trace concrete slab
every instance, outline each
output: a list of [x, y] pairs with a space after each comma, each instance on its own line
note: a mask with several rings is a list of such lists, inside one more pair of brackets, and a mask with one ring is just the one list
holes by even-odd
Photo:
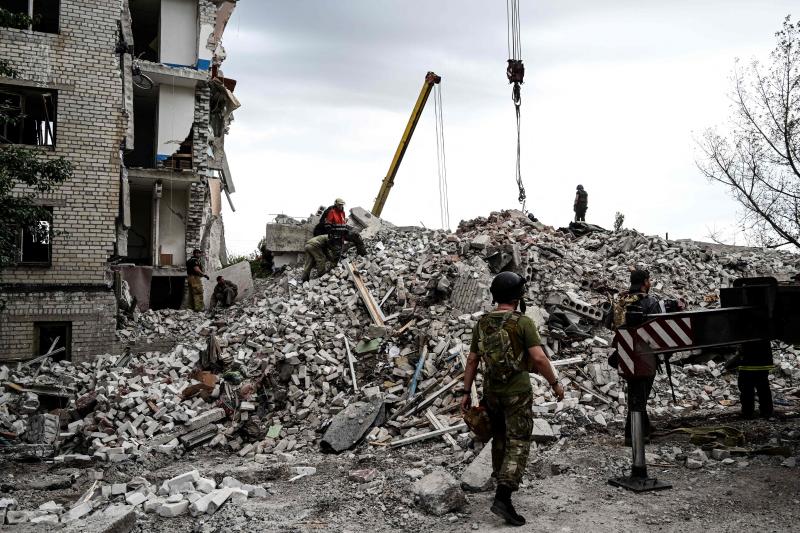
[[220, 275], [238, 286], [237, 302], [253, 294], [254, 290], [253, 280], [249, 262], [243, 260], [242, 262], [229, 266], [221, 270], [208, 273], [210, 280], [203, 279], [204, 300], [204, 304], [207, 309], [210, 305], [211, 298], [216, 282], [216, 277]]
[[271, 223], [266, 225], [265, 244], [267, 249], [275, 253], [298, 252], [303, 252], [306, 241], [313, 236], [313, 224], [285, 224]]

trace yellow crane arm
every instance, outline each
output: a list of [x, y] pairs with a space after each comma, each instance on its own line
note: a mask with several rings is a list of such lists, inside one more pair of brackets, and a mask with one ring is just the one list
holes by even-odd
[[380, 216], [391, 189], [394, 183], [394, 179], [419, 119], [427, 101], [429, 95], [434, 85], [440, 83], [441, 77], [432, 72], [428, 72], [425, 77], [425, 80], [406, 127], [386, 175], [382, 182], [381, 187], [375, 201], [372, 211], [373, 216]]

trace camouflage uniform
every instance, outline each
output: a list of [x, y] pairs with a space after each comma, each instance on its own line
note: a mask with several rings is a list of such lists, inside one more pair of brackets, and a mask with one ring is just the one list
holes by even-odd
[[319, 277], [328, 272], [328, 261], [334, 263], [329, 250], [329, 239], [328, 235], [319, 235], [308, 240], [305, 245], [305, 266], [302, 278], [303, 281], [309, 281], [312, 268], [316, 267]]
[[[525, 370], [521, 370], [505, 383], [494, 383], [484, 372], [483, 395], [482, 403], [486, 409], [492, 425], [492, 459], [493, 475], [497, 480], [498, 485], [504, 485], [513, 491], [517, 490], [525, 472], [530, 450], [533, 421], [532, 407], [533, 399], [529, 373]], [[516, 350], [524, 350], [542, 344], [533, 320], [526, 316], [520, 316], [516, 324], [513, 342]], [[471, 351], [480, 355], [478, 338], [480, 321], [473, 331]], [[492, 312], [492, 315], [505, 313], [501, 312]]]
[[498, 485], [506, 485], [513, 491], [517, 490], [526, 469], [530, 449], [533, 426], [532, 406], [533, 402], [532, 394], [522, 394], [504, 397], [491, 395], [486, 395], [483, 400], [492, 424], [492, 469]]

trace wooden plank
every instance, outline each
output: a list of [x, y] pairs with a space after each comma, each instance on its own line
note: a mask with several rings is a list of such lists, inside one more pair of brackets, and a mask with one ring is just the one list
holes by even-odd
[[461, 375], [441, 388], [423, 401], [418, 405], [409, 411], [409, 414], [413, 414], [422, 410], [426, 408], [432, 404], [438, 397], [452, 388], [457, 384], [461, 382], [462, 373]]
[[356, 374], [355, 374], [353, 361], [354, 359], [351, 352], [348, 338], [346, 336], [344, 337], [348, 363], [351, 375], [354, 392], [358, 393], [358, 387], [356, 379]]
[[382, 307], [388, 299], [394, 292], [396, 287], [392, 286], [387, 292], [381, 300], [379, 305]]
[[456, 425], [418, 435], [395, 441], [389, 443], [389, 447], [394, 448], [421, 441], [437, 437], [441, 435], [452, 433], [465, 429], [467, 427], [465, 423], [461, 423]]
[[558, 360], [552, 360], [551, 363], [553, 367], [558, 367], [570, 365], [584, 362], [584, 358], [580, 357], [574, 357], [566, 359]]
[[409, 321], [396, 331], [394, 332], [393, 336], [398, 336], [405, 332], [408, 328], [412, 327], [416, 322], [416, 319], [411, 319]]
[[[426, 418], [430, 421], [433, 426], [435, 430], [440, 430], [446, 427], [438, 418], [429, 407], [425, 412]], [[455, 449], [460, 448], [455, 440], [450, 434], [444, 434], [443, 437], [445, 441], [451, 445]]]
[[376, 325], [383, 326], [385, 322], [385, 318], [381, 309], [367, 288], [358, 272], [354, 268], [352, 264], [348, 262], [346, 266], [353, 282], [371, 318]]
[[408, 397], [410, 398], [413, 397], [416, 391], [417, 383], [423, 367], [428, 351], [427, 342], [423, 348], [422, 352], [419, 358], [410, 384]]

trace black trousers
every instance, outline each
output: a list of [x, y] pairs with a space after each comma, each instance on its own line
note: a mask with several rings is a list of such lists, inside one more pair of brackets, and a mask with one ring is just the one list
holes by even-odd
[[768, 377], [770, 371], [764, 370], [739, 370], [738, 375], [738, 387], [740, 392], [740, 396], [742, 415], [746, 417], [752, 417], [755, 413], [755, 396], [758, 395], [759, 405], [759, 411], [762, 417], [770, 417], [773, 413], [773, 402]]
[[655, 378], [646, 378], [632, 379], [628, 381], [626, 422], [625, 427], [625, 440], [628, 444], [631, 440], [631, 410], [639, 410], [642, 412], [642, 424], [644, 436], [648, 438], [652, 430], [646, 407], [647, 402], [652, 391], [653, 385]]
[[588, 208], [583, 208], [577, 207], [579, 208], [575, 208], [575, 222], [585, 222], [585, 216], [587, 209]]

